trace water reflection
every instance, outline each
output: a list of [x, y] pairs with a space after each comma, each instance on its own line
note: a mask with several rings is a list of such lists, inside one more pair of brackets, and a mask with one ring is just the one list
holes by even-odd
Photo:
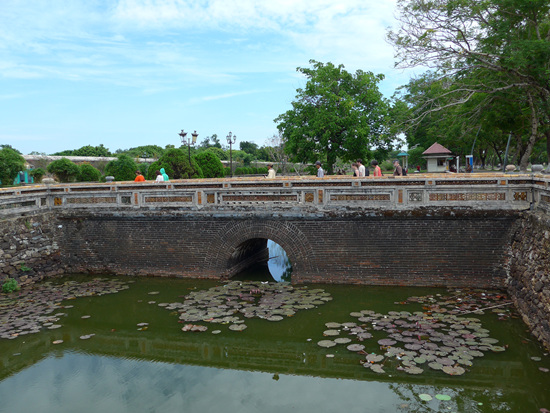
[[[418, 377], [399, 372], [389, 375], [378, 375], [357, 363], [357, 354], [346, 350], [344, 346], [331, 349], [334, 357], [326, 357], [327, 351], [314, 343], [323, 337], [326, 321], [344, 321], [351, 311], [367, 308], [384, 313], [396, 308], [395, 304], [409, 296], [443, 292], [436, 289], [391, 288], [348, 286], [314, 286], [326, 290], [334, 297], [333, 301], [275, 323], [254, 318], [245, 320], [249, 328], [241, 333], [229, 331], [226, 325], [220, 325], [221, 334], [201, 333], [182, 333], [177, 314], [172, 314], [158, 304], [180, 301], [189, 291], [207, 289], [219, 284], [208, 280], [137, 279], [130, 289], [116, 294], [72, 300], [62, 319], [62, 328], [0, 341], [0, 412], [162, 412], [199, 411], [279, 412], [283, 410], [306, 412], [454, 412], [535, 411], [550, 406], [549, 376], [537, 369], [549, 365], [540, 348], [526, 337], [525, 327], [520, 320], [497, 321], [494, 314], [484, 315], [483, 322], [493, 336], [510, 346], [506, 352], [491, 354], [479, 359], [465, 376], [453, 377], [432, 371]], [[419, 393], [450, 395], [451, 401], [432, 400], [427, 402], [419, 400]], [[136, 325], [148, 321], [149, 329], [141, 332]], [[80, 340], [81, 335], [95, 333], [90, 340]], [[543, 357], [543, 362], [533, 362], [532, 356]], [[407, 309], [420, 310], [422, 306], [412, 304]], [[64, 339], [62, 345], [53, 345], [53, 340]], [[370, 352], [379, 349], [374, 340]]]
[[268, 267], [271, 274], [274, 280], [278, 282], [291, 282], [291, 278], [292, 268], [290, 261], [284, 249], [278, 244], [271, 240], [268, 240], [267, 246], [269, 250], [269, 254]]

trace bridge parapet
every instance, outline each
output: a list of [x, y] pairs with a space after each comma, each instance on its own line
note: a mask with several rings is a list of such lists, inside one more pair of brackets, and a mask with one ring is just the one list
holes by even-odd
[[407, 210], [423, 208], [462, 208], [480, 210], [522, 210], [534, 207], [550, 213], [550, 178], [541, 175], [469, 174], [415, 175], [408, 177], [357, 178], [336, 176], [320, 179], [309, 177], [287, 177], [271, 180], [259, 178], [208, 179], [200, 180], [176, 180], [165, 183], [152, 183], [117, 182], [107, 183], [40, 185], [0, 189], [0, 216], [45, 210], [89, 209], [94, 210], [147, 210], [172, 209], [198, 211], [222, 211], [238, 207], [249, 207], [255, 209], [283, 210], [293, 208], [321, 211], [345, 209], [362, 210]]

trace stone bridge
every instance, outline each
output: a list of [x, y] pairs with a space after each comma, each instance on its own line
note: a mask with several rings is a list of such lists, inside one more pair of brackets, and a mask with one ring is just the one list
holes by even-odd
[[0, 189], [0, 218], [24, 220], [29, 229], [41, 215], [50, 228], [49, 239], [56, 244], [55, 255], [66, 271], [209, 278], [228, 278], [265, 257], [268, 238], [283, 246], [293, 266], [292, 280], [296, 283], [314, 282], [395, 285], [502, 286], [505, 278], [511, 226], [522, 210], [550, 210], [550, 179], [541, 175], [474, 174], [448, 174], [373, 178], [331, 177], [320, 179], [310, 177], [277, 179], [243, 178], [212, 180], [182, 180], [158, 184], [125, 182], [31, 186]]

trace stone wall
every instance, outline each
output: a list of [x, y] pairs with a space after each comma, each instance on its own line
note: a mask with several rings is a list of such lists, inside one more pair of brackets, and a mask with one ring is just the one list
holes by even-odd
[[522, 316], [524, 321], [530, 328], [533, 335], [550, 350], [550, 215], [543, 213], [525, 213], [521, 219], [517, 221], [512, 236], [511, 250], [512, 249], [509, 275], [507, 282], [509, 292]]
[[40, 280], [46, 277], [63, 273], [65, 268], [61, 260], [60, 248], [58, 242], [59, 230], [56, 226], [55, 218], [53, 213], [45, 213], [26, 216], [8, 218], [0, 220], [0, 284], [8, 278], [15, 278], [20, 285]]
[[490, 213], [461, 215], [457, 213], [435, 216], [433, 211], [424, 211], [416, 215], [369, 216], [321, 215], [280, 216], [239, 213], [230, 216], [171, 213], [151, 214], [147, 216], [95, 214], [84, 216], [72, 215], [61, 218], [64, 234], [62, 244], [66, 264], [75, 272], [109, 272], [123, 274], [219, 278], [230, 275], [231, 268], [238, 264], [234, 257], [246, 258], [239, 253], [251, 240], [272, 239], [286, 251], [293, 266], [292, 280], [296, 283], [345, 283], [376, 285], [454, 286], [503, 287], [506, 275], [506, 255], [508, 251], [510, 230], [517, 214]]

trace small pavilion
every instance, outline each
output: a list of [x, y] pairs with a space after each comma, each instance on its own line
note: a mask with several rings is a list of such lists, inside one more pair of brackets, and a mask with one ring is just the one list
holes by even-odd
[[423, 157], [427, 162], [427, 172], [445, 172], [449, 170], [449, 159], [452, 159], [452, 152], [440, 144], [436, 142], [423, 152]]

